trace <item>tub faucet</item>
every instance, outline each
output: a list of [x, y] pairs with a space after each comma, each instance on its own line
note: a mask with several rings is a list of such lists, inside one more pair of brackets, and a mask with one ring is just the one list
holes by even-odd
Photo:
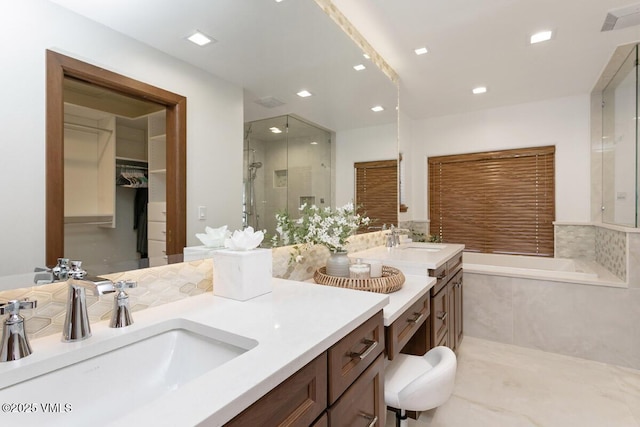
[[37, 301], [24, 299], [25, 300], [12, 300], [7, 303], [0, 305], [0, 314], [8, 314], [8, 317], [4, 321], [0, 354], [0, 362], [4, 362], [16, 360], [29, 356], [32, 352], [25, 330], [24, 321], [26, 320], [18, 313], [22, 309], [31, 309], [37, 307]]

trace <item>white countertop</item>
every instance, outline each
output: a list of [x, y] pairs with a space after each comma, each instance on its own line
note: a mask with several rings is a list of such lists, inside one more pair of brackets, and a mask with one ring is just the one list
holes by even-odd
[[460, 244], [412, 243], [407, 243], [391, 248], [381, 246], [353, 253], [349, 253], [349, 258], [353, 260], [358, 258], [362, 259], [365, 264], [369, 260], [381, 260], [383, 264], [401, 269], [405, 275], [415, 275], [428, 276], [428, 269], [436, 269], [446, 262], [450, 258], [464, 249], [464, 245]]
[[436, 278], [416, 275], [405, 275], [405, 282], [400, 290], [388, 294], [389, 298], [389, 303], [383, 308], [384, 325], [389, 326], [403, 313], [430, 290], [436, 284]]
[[[111, 329], [106, 321], [92, 325], [93, 337], [77, 343], [61, 343], [59, 334], [30, 341], [34, 353], [20, 361], [0, 363], [0, 388], [51, 369], [51, 363], [74, 363], [80, 354], [87, 355], [100, 350], [108, 340], [127, 334], [131, 334], [172, 318], [185, 319], [256, 340], [258, 345], [233, 359], [147, 404], [136, 406], [135, 402], [103, 402], [105, 411], [118, 411], [120, 407], [125, 415], [112, 425], [153, 425], [158, 426], [193, 425], [203, 422], [207, 425], [222, 425], [315, 358], [360, 324], [382, 309], [389, 301], [388, 295], [335, 288], [273, 278], [274, 292], [243, 302], [214, 296], [210, 293], [133, 313], [135, 323], [127, 328]], [[25, 426], [35, 422], [34, 414], [19, 414], [20, 425]], [[74, 413], [68, 413], [64, 425], [87, 424], [81, 419], [73, 419]], [[135, 387], [135, 377], [130, 384], [114, 384], [114, 387]], [[86, 389], [100, 400], [101, 390]], [[52, 396], [52, 400], [63, 401], [65, 396]]]

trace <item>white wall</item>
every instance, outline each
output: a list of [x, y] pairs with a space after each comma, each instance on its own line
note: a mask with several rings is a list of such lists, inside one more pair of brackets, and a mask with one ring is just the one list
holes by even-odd
[[341, 206], [354, 200], [354, 162], [396, 159], [398, 154], [398, 128], [396, 124], [385, 125], [341, 131], [336, 133], [336, 159], [335, 163], [336, 177], [336, 185], [335, 194], [336, 206]]
[[[434, 156], [538, 146], [556, 145], [556, 221], [590, 222], [590, 168], [589, 95], [576, 96], [485, 110], [463, 114], [438, 117], [422, 120], [410, 121], [411, 153], [409, 157], [411, 168], [411, 198], [408, 203], [412, 220], [427, 220], [428, 214], [427, 157]], [[401, 128], [402, 136], [406, 133]]]
[[[45, 239], [45, 50], [49, 49], [174, 92], [187, 97], [187, 227], [188, 245], [200, 244], [194, 236], [207, 225], [216, 226], [227, 223], [231, 229], [241, 227], [242, 161], [242, 89], [93, 22], [65, 10], [45, 0], [22, 0], [13, 2], [4, 2], [0, 8], [0, 42], [3, 65], [0, 69], [3, 99], [0, 109], [3, 151], [0, 163], [3, 184], [0, 188], [0, 197], [3, 201], [0, 217], [0, 233], [3, 243], [0, 253], [4, 261], [0, 267], [0, 275], [28, 272], [44, 263]], [[202, 222], [197, 219], [197, 206], [207, 206], [208, 219]]]

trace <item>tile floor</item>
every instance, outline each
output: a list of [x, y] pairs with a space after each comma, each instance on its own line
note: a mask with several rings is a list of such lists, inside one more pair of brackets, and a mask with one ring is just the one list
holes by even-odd
[[[542, 427], [640, 427], [640, 371], [557, 354], [483, 340], [466, 336], [459, 350], [456, 384], [452, 397], [445, 405], [430, 411], [423, 412], [418, 420], [410, 420], [409, 425], [413, 427]], [[390, 427], [395, 425], [394, 413], [388, 412], [386, 425]]]

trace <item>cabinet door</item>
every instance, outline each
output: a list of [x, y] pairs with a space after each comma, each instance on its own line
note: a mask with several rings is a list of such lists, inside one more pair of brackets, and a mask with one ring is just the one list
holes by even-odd
[[386, 420], [386, 406], [384, 400], [384, 356], [380, 354], [375, 361], [353, 384], [342, 396], [335, 405], [329, 408], [328, 412], [329, 418], [329, 425], [332, 427], [357, 427], [355, 426], [371, 427], [375, 426], [384, 427]]
[[245, 426], [249, 427], [262, 426], [310, 426], [325, 409], [327, 405], [327, 362], [326, 353], [324, 353], [314, 360], [233, 419], [226, 426]]
[[449, 326], [451, 321], [450, 312], [449, 296], [448, 287], [444, 286], [431, 300], [432, 334], [432, 343], [437, 346], [444, 340], [448, 341]]
[[455, 307], [454, 325], [455, 339], [455, 343], [456, 349], [461, 341], [463, 337], [463, 273], [461, 269], [452, 281], [453, 283]]

